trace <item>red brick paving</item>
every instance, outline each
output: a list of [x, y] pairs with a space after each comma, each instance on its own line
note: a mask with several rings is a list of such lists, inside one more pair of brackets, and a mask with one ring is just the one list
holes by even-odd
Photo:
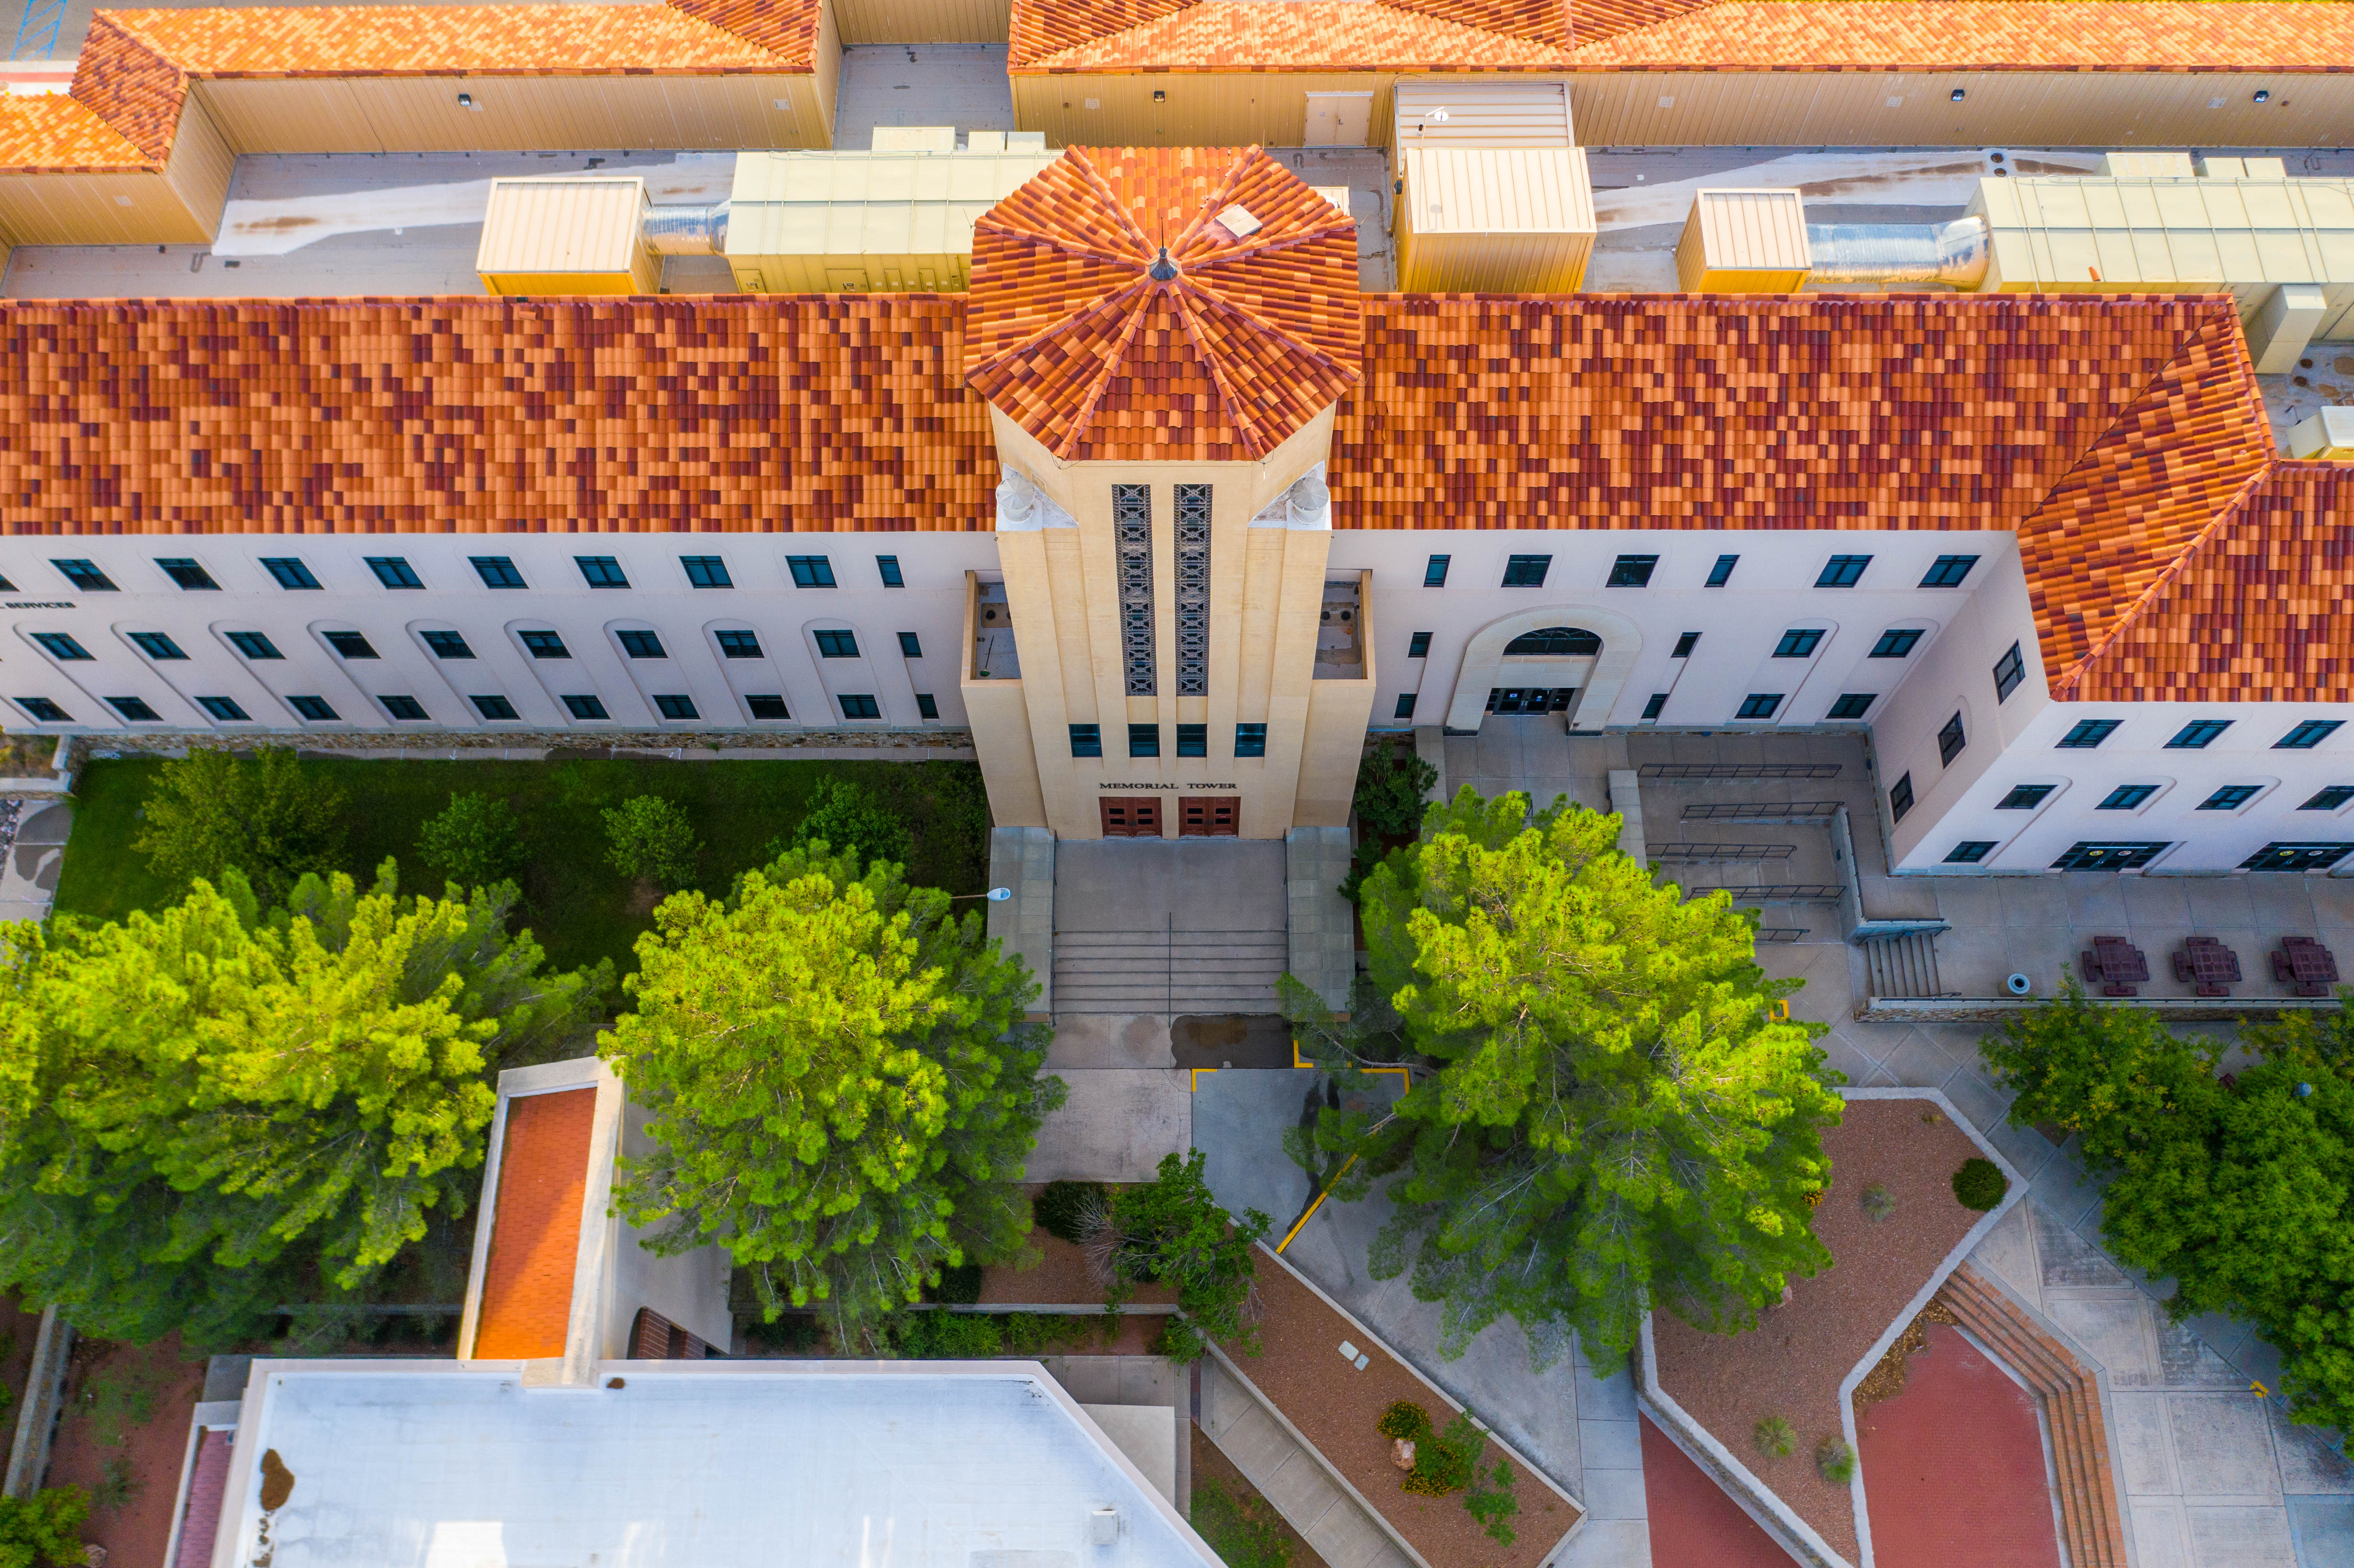
[[524, 1097], [510, 1100], [473, 1356], [484, 1360], [517, 1360], [564, 1355], [579, 1240], [597, 1090], [581, 1088]]
[[233, 1434], [217, 1429], [205, 1432], [200, 1440], [186, 1502], [186, 1511], [173, 1568], [206, 1568], [210, 1563], [222, 1510], [233, 1446]]
[[1791, 1568], [1794, 1560], [1645, 1415], [1640, 1424], [1641, 1454], [1648, 1506], [1651, 1568]]
[[2059, 1568], [2059, 1554], [2036, 1407], [2032, 1396], [1948, 1325], [1930, 1324], [1926, 1350], [1909, 1360], [1903, 1393], [1867, 1408], [1858, 1424], [1875, 1561], [1881, 1568]]

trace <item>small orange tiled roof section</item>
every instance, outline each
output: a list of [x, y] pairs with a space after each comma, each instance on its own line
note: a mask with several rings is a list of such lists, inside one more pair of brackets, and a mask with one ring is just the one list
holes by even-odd
[[150, 41], [141, 37], [116, 14], [99, 12], [83, 41], [70, 95], [135, 145], [147, 161], [159, 165], [167, 158], [175, 135], [187, 86], [187, 74]]
[[63, 173], [139, 170], [154, 166], [148, 155], [85, 104], [68, 95], [65, 94], [0, 95], [0, 168], [18, 172]]
[[1355, 224], [1258, 148], [1073, 149], [977, 222], [965, 344], [969, 383], [1064, 460], [1240, 461], [1266, 455], [1357, 382], [1360, 331]]
[[[1606, 6], [1579, 8], [1575, 70], [2016, 70], [2335, 72], [2354, 69], [2354, 6], [2340, 0], [2253, 0], [2235, 5], [2197, 0], [1727, 0], [1696, 6], [1615, 0]], [[1646, 12], [1664, 18], [1644, 24]]]
[[1160, 69], [1213, 72], [1310, 71], [1552, 70], [1565, 69], [1566, 30], [1554, 9], [1538, 0], [1191, 0], [1176, 6], [1135, 0], [1069, 5], [1059, 0], [1014, 0], [1010, 69], [1014, 74], [1053, 74]]
[[0, 519], [8, 534], [958, 530], [986, 529], [998, 469], [984, 402], [963, 385], [962, 301], [935, 294], [685, 299], [267, 301], [0, 303]]
[[586, 1086], [509, 1099], [472, 1352], [477, 1360], [523, 1360], [561, 1356], [565, 1353], [583, 1219], [598, 1090]]

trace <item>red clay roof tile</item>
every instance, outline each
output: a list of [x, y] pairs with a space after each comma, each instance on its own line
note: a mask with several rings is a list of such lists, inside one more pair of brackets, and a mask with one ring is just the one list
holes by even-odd
[[[94, 16], [80, 54], [70, 95], [135, 145], [148, 161], [159, 164], [169, 155], [187, 88], [186, 72], [138, 33], [118, 14], [101, 12]], [[20, 160], [10, 159], [5, 166], [21, 167]]]
[[[1556, 70], [1565, 68], [1564, 38], [1534, 42], [1524, 30], [1539, 27], [1528, 8], [1479, 0], [1430, 0], [1427, 12], [1376, 0], [1202, 0], [1134, 23], [1092, 28], [1116, 20], [1119, 12], [1087, 9], [1041, 21], [1024, 19], [1026, 9], [1053, 5], [1055, 0], [1015, 0], [1014, 44], [1008, 67], [1014, 74], [1123, 73], [1142, 69], [1249, 72], [1296, 71]], [[1500, 30], [1467, 22], [1474, 15], [1492, 17]], [[1044, 46], [1075, 34], [1085, 39], [1045, 50]]]
[[0, 169], [22, 173], [111, 172], [150, 170], [157, 166], [145, 153], [85, 103], [67, 94], [0, 95]]
[[598, 1090], [586, 1087], [519, 1097], [509, 1101], [472, 1352], [477, 1360], [525, 1360], [561, 1356], [565, 1353], [582, 1225]]

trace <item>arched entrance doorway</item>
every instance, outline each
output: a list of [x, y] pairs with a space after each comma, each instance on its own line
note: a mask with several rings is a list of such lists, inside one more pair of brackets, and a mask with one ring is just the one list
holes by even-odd
[[1468, 644], [1445, 722], [1449, 730], [1476, 730], [1487, 715], [1560, 714], [1566, 727], [1601, 728], [1607, 721], [1641, 648], [1641, 631], [1628, 617], [1596, 607], [1556, 606], [1521, 612], [1494, 620], [1474, 634]]

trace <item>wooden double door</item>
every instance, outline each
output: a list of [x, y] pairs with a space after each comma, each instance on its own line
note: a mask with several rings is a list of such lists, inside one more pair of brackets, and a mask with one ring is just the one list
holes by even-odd
[[[1101, 834], [1106, 837], [1165, 837], [1161, 797], [1156, 794], [1099, 796]], [[1178, 800], [1179, 836], [1235, 837], [1239, 832], [1239, 796], [1229, 795], [1182, 795]]]

